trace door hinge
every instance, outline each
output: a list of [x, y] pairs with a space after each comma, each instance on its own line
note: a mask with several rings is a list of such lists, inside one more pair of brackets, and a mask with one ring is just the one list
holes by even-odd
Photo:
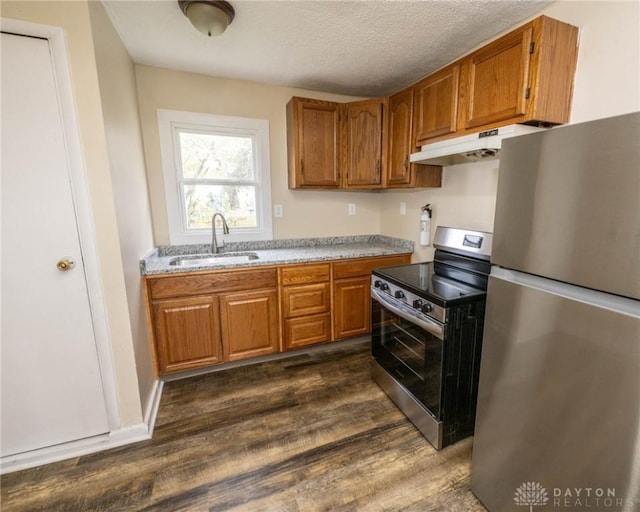
[[300, 164], [301, 170], [301, 174], [305, 173], [304, 172], [304, 161], [305, 160], [301, 159]]
[[529, 49], [529, 54], [533, 54], [535, 49], [535, 42], [530, 42]]
[[530, 97], [531, 92], [531, 88], [529, 87], [527, 87], [525, 93], [525, 99], [529, 99]]

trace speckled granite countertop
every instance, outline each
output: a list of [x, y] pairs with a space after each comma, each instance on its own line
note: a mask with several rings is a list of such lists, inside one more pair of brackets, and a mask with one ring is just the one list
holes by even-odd
[[353, 258], [383, 256], [412, 253], [415, 244], [411, 241], [379, 235], [361, 235], [357, 236], [314, 238], [231, 243], [226, 244], [221, 253], [251, 252], [257, 255], [258, 259], [243, 262], [196, 265], [185, 267], [169, 264], [174, 260], [183, 256], [204, 255], [210, 253], [210, 244], [166, 246], [160, 246], [149, 253], [140, 262], [141, 274], [146, 275], [192, 272], [206, 270], [217, 270], [231, 268], [250, 267], [346, 259]]

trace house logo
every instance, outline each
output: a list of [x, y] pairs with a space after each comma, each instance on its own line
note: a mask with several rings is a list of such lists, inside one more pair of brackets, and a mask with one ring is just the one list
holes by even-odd
[[529, 512], [533, 512], [533, 507], [546, 505], [548, 503], [549, 499], [547, 491], [540, 483], [534, 482], [524, 482], [515, 490], [514, 502], [519, 506], [529, 506]]

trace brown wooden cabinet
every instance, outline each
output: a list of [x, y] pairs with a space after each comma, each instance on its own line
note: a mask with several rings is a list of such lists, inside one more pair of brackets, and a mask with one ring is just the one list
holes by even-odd
[[164, 374], [209, 366], [219, 363], [276, 352], [279, 348], [277, 272], [275, 268], [217, 271], [203, 273], [190, 273], [149, 277], [146, 281], [153, 329], [154, 345], [158, 374]]
[[331, 304], [330, 265], [326, 263], [280, 267], [281, 305], [283, 323], [283, 345], [286, 350], [331, 340]]
[[381, 267], [405, 264], [410, 262], [410, 255], [400, 255], [372, 258], [362, 258], [337, 262], [333, 262], [333, 293], [334, 297], [333, 310], [333, 339], [338, 340], [370, 333], [370, 310], [371, 304], [370, 293], [371, 273], [373, 269]]
[[178, 299], [156, 301], [153, 305], [154, 331], [156, 336], [158, 365], [160, 373], [167, 373], [186, 370], [215, 364], [222, 361], [222, 352], [220, 334], [220, 324], [217, 298], [210, 296], [198, 296]]
[[221, 333], [223, 341], [223, 352], [225, 361], [231, 361], [270, 354], [278, 352], [278, 321], [277, 290], [261, 290], [260, 291], [242, 292], [227, 294], [220, 296]]
[[410, 263], [410, 254], [386, 256], [261, 268], [159, 275], [145, 277], [149, 316], [157, 370], [160, 375], [210, 366], [221, 363], [262, 356], [315, 344], [370, 333], [370, 275], [373, 268]]
[[388, 155], [386, 181], [386, 187], [402, 187], [411, 185], [412, 175], [410, 168], [409, 156], [412, 151], [412, 121], [414, 92], [413, 88], [408, 88], [390, 97], [388, 110], [389, 114], [388, 133]]
[[414, 142], [412, 148], [416, 149], [434, 138], [451, 134], [457, 132], [457, 127], [460, 75], [460, 64], [455, 64], [425, 78], [414, 85], [415, 102], [414, 117]]
[[289, 188], [340, 188], [340, 104], [332, 102], [293, 97], [287, 105], [287, 132], [288, 154]]
[[289, 188], [359, 188], [363, 189], [429, 187], [441, 187], [441, 167], [411, 165], [407, 156], [427, 144], [453, 137], [475, 133], [513, 123], [524, 123], [536, 125], [554, 125], [568, 122], [577, 56], [577, 28], [545, 16], [541, 16], [421, 80], [409, 88], [389, 97], [342, 104], [294, 97], [287, 106], [287, 125], [289, 160]]
[[441, 187], [442, 167], [436, 166], [414, 164], [409, 161], [410, 155], [414, 150], [413, 145], [413, 129], [414, 88], [410, 87], [394, 95], [389, 98], [388, 115], [387, 162], [384, 184], [384, 188]]
[[342, 339], [366, 334], [370, 332], [370, 276], [352, 278], [337, 280], [334, 284], [334, 306], [335, 310], [334, 319], [334, 330], [336, 339]]
[[381, 188], [385, 164], [385, 144], [383, 144], [383, 135], [386, 131], [384, 126], [386, 105], [385, 97], [372, 100], [368, 100], [344, 104], [345, 127], [344, 132], [346, 150], [344, 167], [345, 171], [345, 183], [344, 188]]
[[461, 61], [461, 78], [463, 94], [463, 130], [475, 131], [508, 123], [559, 124], [566, 123], [569, 119], [572, 89], [577, 57], [577, 28], [545, 16], [541, 16], [480, 49]]

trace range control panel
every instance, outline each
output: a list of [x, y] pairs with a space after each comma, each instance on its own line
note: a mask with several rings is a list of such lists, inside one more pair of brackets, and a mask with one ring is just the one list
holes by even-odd
[[394, 299], [413, 308], [415, 312], [434, 319], [442, 323], [446, 323], [446, 310], [430, 301], [392, 283], [384, 279], [377, 276], [373, 276], [372, 284], [372, 288], [384, 293]]

